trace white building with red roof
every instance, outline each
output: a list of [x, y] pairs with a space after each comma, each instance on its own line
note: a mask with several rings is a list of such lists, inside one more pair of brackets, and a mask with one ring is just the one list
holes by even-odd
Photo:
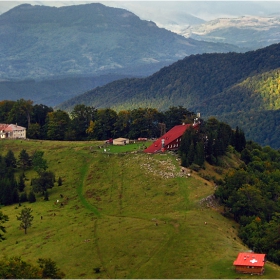
[[237, 272], [261, 275], [264, 273], [265, 257], [265, 254], [260, 254], [249, 252], [244, 252], [238, 254], [237, 258], [233, 263]]
[[13, 124], [0, 124], [0, 139], [26, 139], [26, 128], [24, 127]]

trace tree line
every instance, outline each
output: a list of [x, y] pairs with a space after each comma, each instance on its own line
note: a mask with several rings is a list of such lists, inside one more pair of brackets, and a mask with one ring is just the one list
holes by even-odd
[[172, 107], [165, 111], [161, 112], [154, 108], [141, 108], [129, 110], [122, 110], [117, 112], [109, 108], [99, 109], [81, 104], [75, 106], [72, 111], [68, 113], [62, 110], [54, 110], [53, 108], [40, 104], [33, 104], [33, 101], [21, 99], [17, 101], [9, 101], [5, 100], [0, 102], [0, 123], [13, 123], [27, 128], [27, 137], [31, 139], [62, 140], [78, 141], [85, 140], [105, 140], [111, 138], [124, 137], [132, 139], [136, 139], [139, 137], [145, 137], [149, 138], [161, 136], [160, 124], [164, 123], [167, 131], [175, 125], [181, 124], [183, 122], [192, 122], [195, 114], [182, 106]]

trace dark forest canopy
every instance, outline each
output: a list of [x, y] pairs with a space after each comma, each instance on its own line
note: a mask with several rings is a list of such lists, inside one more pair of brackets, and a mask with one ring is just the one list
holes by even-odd
[[124, 110], [117, 112], [110, 108], [100, 109], [84, 105], [76, 105], [70, 114], [62, 110], [53, 110], [53, 108], [40, 104], [33, 105], [33, 101], [21, 99], [17, 101], [10, 101], [6, 100], [0, 102], [0, 123], [16, 123], [21, 126], [27, 127], [27, 137], [33, 139], [64, 140], [105, 140], [114, 137], [127, 137], [133, 139], [140, 137], [146, 137], [148, 138], [159, 137], [161, 132], [159, 124], [165, 123], [167, 131], [175, 125], [181, 124], [184, 122], [192, 122], [196, 115], [181, 106], [175, 107], [170, 107], [167, 111], [161, 112], [153, 108], [141, 108], [130, 110]]

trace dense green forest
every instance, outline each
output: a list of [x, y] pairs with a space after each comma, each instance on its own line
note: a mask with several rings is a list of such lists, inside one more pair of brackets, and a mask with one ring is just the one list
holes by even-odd
[[280, 152], [268, 147], [263, 148], [254, 142], [249, 141], [241, 153], [241, 158], [245, 164], [238, 169], [230, 171], [226, 176], [224, 180], [220, 182], [215, 194], [224, 206], [224, 214], [235, 219], [240, 224], [239, 235], [243, 242], [248, 245], [251, 250], [261, 253], [266, 253], [268, 259], [280, 265], [280, 202], [279, 204], [280, 190], [279, 184], [280, 176], [279, 170], [280, 166]]
[[55, 110], [51, 107], [40, 104], [33, 105], [33, 101], [21, 99], [17, 101], [0, 101], [0, 123], [16, 123], [27, 128], [27, 137], [33, 139], [64, 140], [104, 140], [115, 137], [127, 137], [131, 139], [136, 139], [139, 137], [149, 137], [147, 138], [159, 137], [161, 132], [159, 124], [165, 123], [167, 131], [175, 125], [181, 124], [183, 122], [192, 122], [196, 115], [181, 106], [175, 107], [170, 107], [167, 111], [161, 112], [153, 108], [141, 108], [130, 110], [125, 110], [117, 112], [112, 109], [98, 109], [84, 105], [76, 105], [70, 114], [62, 110]]
[[[270, 127], [273, 123], [273, 131], [277, 131], [277, 111], [279, 107], [279, 88], [280, 44], [275, 44], [265, 48], [244, 53], [217, 53], [197, 55], [192, 55], [169, 66], [146, 78], [118, 80], [101, 87], [94, 89], [67, 101], [58, 106], [61, 110], [71, 111], [76, 104], [85, 104], [99, 108], [111, 108], [117, 111], [139, 108], [155, 108], [159, 110], [165, 110], [171, 106], [182, 106], [194, 112], [200, 112], [204, 118], [214, 116], [227, 122], [234, 127], [241, 123], [245, 133], [253, 140], [262, 145], [269, 145], [274, 148], [280, 148], [280, 141], [269, 139], [275, 138], [272, 132], [268, 130], [264, 119], [259, 123], [262, 115], [269, 114], [270, 118]], [[248, 113], [254, 114], [254, 118], [240, 118]], [[262, 126], [260, 135], [257, 127]], [[231, 121], [227, 120], [228, 115]]]
[[245, 148], [246, 144], [246, 140], [244, 132], [238, 127], [234, 130], [230, 127], [227, 123], [221, 122], [214, 118], [209, 118], [205, 123], [202, 119], [200, 122], [199, 127], [193, 128], [192, 127], [185, 132], [182, 138], [182, 142], [179, 148], [179, 154], [181, 158], [181, 165], [187, 167], [195, 168], [199, 167], [203, 167], [206, 159], [210, 164], [219, 165], [220, 163], [219, 161], [221, 156], [225, 155], [229, 146], [235, 149], [235, 151], [240, 152]]
[[258, 112], [259, 111], [253, 112], [255, 111], [242, 112], [220, 115], [222, 116], [215, 116], [220, 120], [224, 121], [233, 126], [237, 126], [242, 127], [246, 135], [246, 138], [252, 140], [256, 142], [262, 146], [269, 146], [278, 150], [280, 146], [279, 138], [280, 140], [280, 110], [265, 110]]

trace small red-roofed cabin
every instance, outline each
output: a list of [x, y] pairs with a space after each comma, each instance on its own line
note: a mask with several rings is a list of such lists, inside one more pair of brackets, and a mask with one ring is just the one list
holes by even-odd
[[149, 153], [164, 152], [168, 150], [171, 151], [179, 150], [178, 149], [180, 145], [182, 136], [187, 129], [191, 127], [195, 127], [199, 125], [197, 123], [196, 125], [190, 124], [181, 124], [183, 125], [179, 125], [175, 126], [165, 134], [161, 137], [159, 138], [152, 144], [146, 149], [144, 151], [145, 153]]
[[235, 267], [236, 272], [243, 273], [253, 274], [258, 275], [262, 275], [264, 272], [265, 258], [265, 254], [250, 253], [246, 252], [244, 253], [239, 253], [236, 260], [235, 260], [233, 264]]

